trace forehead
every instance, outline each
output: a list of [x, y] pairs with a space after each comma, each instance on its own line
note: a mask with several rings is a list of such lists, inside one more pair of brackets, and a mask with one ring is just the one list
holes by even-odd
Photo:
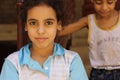
[[27, 17], [30, 18], [46, 18], [51, 17], [52, 18], [56, 18], [56, 14], [55, 10], [51, 7], [46, 5], [38, 5], [40, 6], [36, 6], [28, 10]]

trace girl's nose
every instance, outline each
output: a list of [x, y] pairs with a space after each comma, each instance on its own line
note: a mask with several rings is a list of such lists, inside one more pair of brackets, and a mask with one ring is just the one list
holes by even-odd
[[45, 28], [43, 26], [39, 26], [37, 30], [39, 32], [37, 33], [43, 34], [45, 32]]
[[108, 9], [108, 5], [105, 3], [102, 5], [102, 9], [105, 11]]

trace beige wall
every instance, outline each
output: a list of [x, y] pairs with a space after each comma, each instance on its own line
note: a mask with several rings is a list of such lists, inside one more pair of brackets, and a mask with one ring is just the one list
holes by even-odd
[[0, 3], [0, 24], [7, 23], [11, 23], [9, 24], [14, 23], [16, 22], [16, 8], [15, 4], [17, 0], [1, 0]]
[[84, 2], [84, 0], [75, 0], [76, 5], [75, 3], [76, 7], [75, 9], [76, 15], [76, 19], [80, 18], [82, 15], [82, 6]]

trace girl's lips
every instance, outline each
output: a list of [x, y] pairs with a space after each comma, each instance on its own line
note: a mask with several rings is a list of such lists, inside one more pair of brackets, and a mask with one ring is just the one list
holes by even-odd
[[108, 14], [108, 12], [102, 12], [102, 14]]
[[41, 38], [35, 38], [39, 41], [42, 42], [48, 39], [49, 38], [45, 38], [43, 37]]
[[101, 11], [101, 14], [105, 15], [109, 14], [109, 12], [103, 11]]

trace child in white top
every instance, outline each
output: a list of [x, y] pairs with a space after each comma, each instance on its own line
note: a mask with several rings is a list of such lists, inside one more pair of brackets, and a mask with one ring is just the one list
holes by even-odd
[[63, 32], [62, 30], [59, 34], [59, 36], [62, 36], [67, 35], [79, 30], [88, 25], [89, 32], [88, 34], [89, 52], [89, 56], [92, 68], [92, 70], [90, 76], [90, 80], [120, 80], [120, 12], [116, 10], [115, 11], [115, 7], [117, 0], [91, 0], [91, 1], [94, 6], [96, 12], [95, 14], [91, 14], [87, 16], [80, 19], [74, 23], [67, 25], [69, 26], [64, 27]]

